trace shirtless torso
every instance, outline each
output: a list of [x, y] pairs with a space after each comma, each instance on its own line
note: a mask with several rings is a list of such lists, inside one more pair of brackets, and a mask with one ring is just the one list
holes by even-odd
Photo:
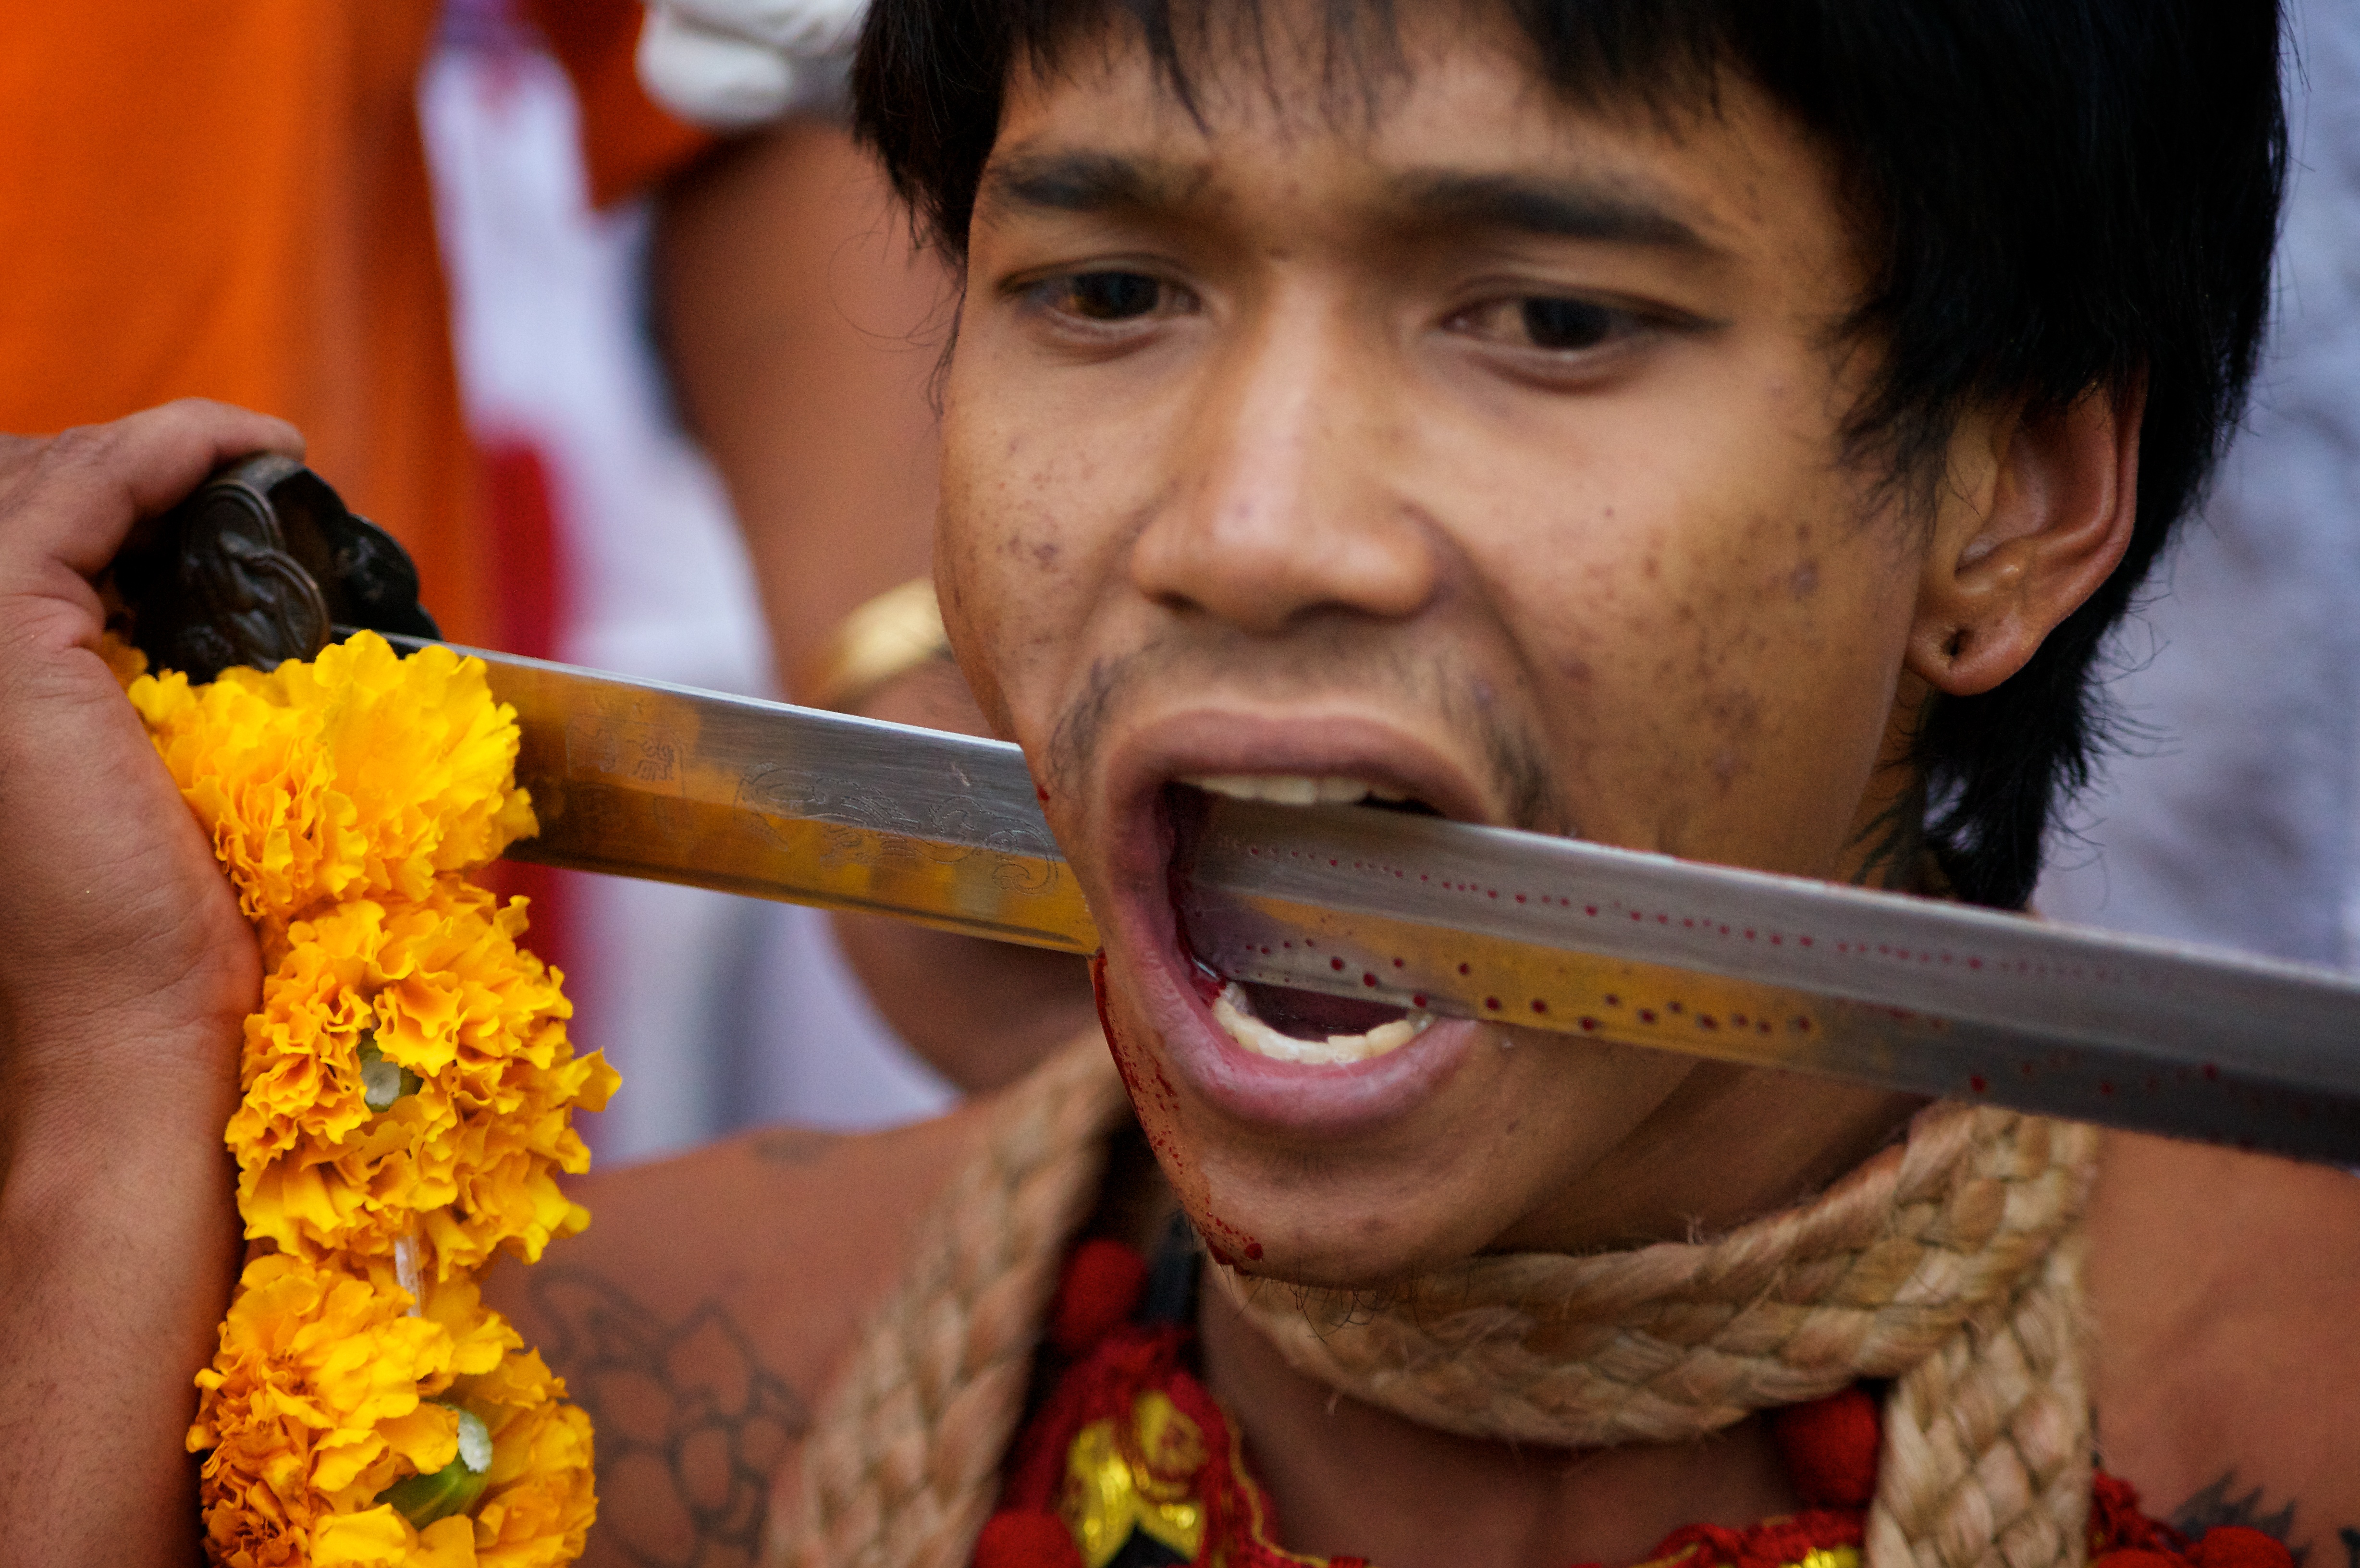
[[[763, 1540], [752, 1477], [792, 1476], [799, 1432], [854, 1346], [861, 1321], [894, 1283], [913, 1228], [965, 1158], [989, 1105], [880, 1135], [839, 1136], [780, 1129], [748, 1135], [683, 1159], [576, 1184], [597, 1221], [530, 1269], [506, 1268], [494, 1293], [593, 1412], [602, 1437], [601, 1525], [585, 1562], [595, 1564], [734, 1561]], [[2106, 1140], [2091, 1223], [2100, 1433], [2105, 1460], [2158, 1517], [2264, 1525], [2320, 1568], [2343, 1568], [2360, 1543], [2360, 1344], [2348, 1332], [2348, 1303], [2360, 1299], [2360, 1182], [2338, 1171], [2118, 1135]], [[1533, 1508], [1555, 1511], [1558, 1468], [1415, 1428], [1298, 1375], [1217, 1301], [1203, 1314], [1211, 1388], [1255, 1443], [1286, 1457], [1262, 1470], [1287, 1519], [1328, 1540], [1339, 1533], [1379, 1563], [1438, 1562], [1434, 1544], [1489, 1538], [1502, 1509], [1448, 1479], [1489, 1468], [1519, 1472]], [[1344, 1494], [1305, 1468], [1314, 1454], [1350, 1454], [1356, 1484]], [[1132, 1239], [1145, 1245], [1164, 1199], [1132, 1202]], [[1160, 1186], [1152, 1165], [1131, 1161], [1110, 1179]], [[1652, 1542], [1670, 1528], [1640, 1517], [1620, 1532]], [[1390, 1456], [1403, 1470], [1387, 1478], [1363, 1467]], [[1399, 1556], [1376, 1550], [1381, 1539], [1410, 1546]]]
[[[1019, 744], [1099, 931], [1100, 1105], [1132, 1109], [1161, 1178], [1127, 1160], [1025, 1221], [1036, 1240], [1099, 1206], [1145, 1214], [1160, 1179], [1218, 1256], [1342, 1299], [1533, 1254], [1559, 1269], [1641, 1245], [1735, 1233], [1919, 1149], [1913, 1101], [1876, 1090], [1236, 983], [1195, 964], [1170, 894], [1203, 793], [1357, 802], [1880, 887], [2021, 905], [2052, 800], [2085, 752], [2095, 649], [2191, 498], [2253, 364], [2285, 153], [2275, 16], [2241, 0], [2051, 0], [2038, 7], [1643, 0], [1434, 8], [1290, 1], [1006, 6], [875, 0], [858, 81], [864, 127], [965, 279], [943, 393], [938, 591], [947, 633], [991, 729]], [[300, 444], [283, 425], [182, 407], [53, 443], [0, 442], [0, 1561], [168, 1563], [187, 1557], [185, 1410], [230, 1278], [219, 1135], [256, 955], [208, 853], [98, 659], [97, 574], [128, 529], [235, 452]], [[596, 1223], [501, 1296], [599, 1418], [606, 1509], [591, 1548], [602, 1563], [749, 1563], [806, 1494], [788, 1482], [841, 1387], [908, 1436], [852, 1456], [880, 1476], [956, 1462], [967, 1509], [985, 1508], [1000, 1441], [941, 1390], [973, 1370], [918, 1317], [894, 1320], [903, 1385], [863, 1326], [913, 1245], [956, 1254], [986, 1233], [929, 1228], [1031, 1084], [930, 1126], [833, 1143], [775, 1132], [585, 1184]], [[2349, 1425], [2357, 1356], [2341, 1320], [2360, 1275], [2360, 1185], [2343, 1174], [2116, 1140], [2092, 1213], [2096, 1442], [2158, 1509], [2248, 1510], [2333, 1568], [2360, 1514]], [[1271, 1358], [1209, 1296], [1198, 1307], [1210, 1395], [1232, 1412], [1301, 1545], [1406, 1568], [1624, 1561], [1680, 1522], [1750, 1523], [1795, 1501], [1750, 1414], [1707, 1441], [1623, 1443], [1576, 1465], [1344, 1403]], [[2009, 1280], [1991, 1316], [1944, 1320], [1886, 1395], [1958, 1484], [1869, 1547], [1873, 1563], [2074, 1568], [2092, 1430], [2064, 1322], [2076, 1294], [2061, 1223], [2004, 1261], [1977, 1253], [2022, 1190], [2080, 1192], [2085, 1138], [1976, 1116], [1970, 1146], [2032, 1172], [1944, 1164], [1939, 1235], [1895, 1253]], [[1047, 1289], [967, 1301], [1000, 1349], [1027, 1345]], [[1011, 1412], [1022, 1375], [1005, 1354], [992, 1367]], [[1820, 1397], [1766, 1390], [1738, 1411]]]

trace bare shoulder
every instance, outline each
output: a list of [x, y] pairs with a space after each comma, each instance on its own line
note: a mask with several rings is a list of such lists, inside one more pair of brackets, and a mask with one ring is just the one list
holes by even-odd
[[2306, 1568], [2360, 1568], [2360, 1338], [2353, 1325], [2360, 1302], [2360, 1179], [2341, 1171], [2154, 1138], [2109, 1134], [2092, 1213], [2091, 1289], [2098, 1332], [2097, 1392], [2101, 1438], [2107, 1466], [2140, 1486], [2148, 1511], [2197, 1526], [2236, 1521], [2267, 1528], [2306, 1555]]
[[530, 1269], [505, 1264], [491, 1282], [494, 1299], [565, 1380], [595, 1423], [602, 1516], [586, 1563], [749, 1563], [758, 1551], [764, 1503], [773, 1470], [808, 1425], [812, 1408], [868, 1311], [893, 1277], [916, 1223], [973, 1145], [981, 1117], [965, 1108], [941, 1118], [880, 1134], [837, 1135], [785, 1127], [753, 1132], [673, 1160], [587, 1178], [573, 1187], [595, 1218], [584, 1235], [556, 1245]]

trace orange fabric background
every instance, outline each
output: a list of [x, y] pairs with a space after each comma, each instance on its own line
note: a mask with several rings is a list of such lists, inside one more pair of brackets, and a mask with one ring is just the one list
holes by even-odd
[[585, 127], [585, 161], [592, 202], [602, 207], [659, 182], [712, 145], [712, 136], [676, 119], [648, 98], [638, 82], [634, 55], [643, 11], [639, 0], [523, 0], [519, 9], [532, 19], [573, 80]]
[[[0, 30], [0, 430], [33, 433], [112, 418], [179, 396], [204, 395], [283, 415], [306, 431], [311, 464], [357, 509], [393, 530], [420, 563], [426, 604], [454, 640], [483, 641], [498, 629], [475, 462], [464, 428], [414, 93], [432, 40], [438, 0], [82, 0], [70, 6], [15, 6]], [[590, 145], [610, 196], [691, 158], [704, 140], [639, 97], [628, 70], [638, 0], [572, 0], [547, 7], [553, 42], [585, 85]]]

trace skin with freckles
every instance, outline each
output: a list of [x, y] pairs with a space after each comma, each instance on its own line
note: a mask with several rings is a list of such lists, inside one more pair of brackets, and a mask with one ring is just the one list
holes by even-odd
[[[1597, 1248], [1718, 1228], [1809, 1192], [1891, 1138], [1914, 1103], [1885, 1093], [1448, 1019], [1392, 1053], [1343, 1067], [1284, 1062], [1243, 1050], [1213, 1021], [1170, 907], [1179, 778], [1255, 773], [1358, 778], [1452, 816], [1814, 877], [1910, 885], [1921, 802], [1906, 757], [1928, 697], [2004, 681], [2117, 561], [2131, 526], [2137, 408], [2098, 395], [2055, 414], [1971, 409], [1932, 483], [1905, 483], [1848, 440], [1846, 419], [1876, 373], [1876, 346], [1841, 334], [1864, 278], [1832, 168], [1745, 82], [1723, 81], [1712, 113], [1577, 112], [1536, 82], [1504, 31], [1404, 20], [1403, 70], [1368, 112], [1330, 112], [1317, 54], [1282, 11], [1254, 62], [1197, 61], [1192, 114], [1124, 38], [1076, 41], [1053, 66], [1012, 80], [971, 229], [967, 287], [946, 386], [937, 579], [951, 636], [986, 714], [1025, 750], [1105, 935], [1101, 1012], [1151, 1144], [1208, 1246], [1253, 1274], [1368, 1290], [1485, 1250]], [[1758, 1421], [1691, 1447], [1542, 1458], [1444, 1437], [1306, 1385], [1217, 1303], [1203, 1308], [1207, 1370], [1258, 1453], [1295, 1549], [1393, 1562], [1630, 1560], [1682, 1522], [1744, 1523], [1796, 1506]]]
[[[1829, 168], [1743, 81], [1722, 82], [1714, 112], [1659, 118], [1570, 110], [1533, 82], [1513, 43], [1454, 12], [1448, 36], [1410, 28], [1375, 100], [1330, 116], [1276, 0], [1266, 55], [1196, 63], [1200, 120], [1176, 109], [1126, 39], [1076, 41], [1051, 73], [1014, 83], [981, 206], [949, 384], [940, 586], [991, 724], [1022, 742], [1109, 940], [1098, 969], [1103, 1019], [1164, 1170], [1212, 1246], [1260, 1274], [1370, 1287], [1487, 1248], [1581, 1248], [1721, 1226], [1817, 1187], [1888, 1135], [1911, 1107], [1888, 1096], [1444, 1020], [1389, 1055], [1317, 1067], [1243, 1052], [1212, 1022], [1174, 925], [1165, 880], [1193, 807], [1175, 778], [1269, 774], [1359, 780], [1453, 815], [1826, 877], [1909, 886], [1919, 855], [1907, 738], [1928, 696], [2001, 682], [2117, 560], [2129, 520], [2138, 400], [2092, 394], [2060, 410], [1967, 409], [1939, 470], [1895, 485], [1843, 438], [1878, 347], [1836, 334], [1863, 273]], [[237, 1245], [219, 1136], [254, 946], [171, 784], [96, 658], [98, 574], [133, 519], [169, 506], [221, 457], [300, 442], [274, 420], [185, 405], [47, 442], [0, 441], [0, 1563], [187, 1563], [196, 1551], [183, 1433]], [[600, 1513], [587, 1563], [747, 1560], [767, 1529], [748, 1480], [770, 1475], [771, 1526], [801, 1506], [801, 1434], [846, 1372], [926, 1209], [969, 1167], [979, 1108], [871, 1138], [764, 1134], [583, 1183], [599, 1224], [487, 1286], [600, 1421]], [[2110, 1141], [2090, 1226], [2099, 1443], [2157, 1513], [2267, 1524], [2321, 1563], [2360, 1562], [2349, 1302], [2359, 1285], [2360, 1186], [2340, 1172], [2120, 1137]], [[1306, 1381], [1215, 1296], [1200, 1304], [1202, 1366], [1276, 1500], [1287, 1548], [1413, 1568], [1633, 1562], [1677, 1525], [1753, 1523], [1797, 1503], [1758, 1420], [1694, 1443], [1576, 1454], [1454, 1439]], [[1098, 1219], [1134, 1243], [1164, 1228], [1123, 1135]], [[1065, 999], [1046, 985], [1000, 987], [1006, 1033], [977, 1060], [1053, 1032]], [[939, 986], [940, 953], [900, 972]]]
[[1131, 49], [1077, 44], [1052, 74], [1014, 82], [976, 212], [967, 296], [948, 380], [938, 579], [954, 640], [986, 711], [1032, 758], [1053, 822], [1108, 931], [1108, 1014], [1153, 1136], [1199, 1225], [1259, 1271], [1337, 1284], [1371, 1285], [1491, 1247], [1591, 1247], [1725, 1224], [1808, 1190], [1889, 1136], [1907, 1101], [1775, 1075], [1448, 1021], [1394, 1054], [1353, 1069], [1281, 1067], [1239, 1051], [1209, 1023], [1180, 957], [1165, 892], [1168, 780], [1220, 771], [1354, 775], [1400, 789], [1449, 815], [1808, 876], [1854, 876], [1878, 818], [1913, 788], [1900, 757], [1925, 692], [2002, 680], [2114, 561], [2129, 525], [2130, 438], [2105, 398], [2033, 423], [1992, 409], [1963, 420], [1942, 483], [1916, 491], [1846, 453], [1844, 419], [1874, 371], [1874, 348], [1839, 338], [1863, 275], [1830, 167], [1743, 82], [1725, 82], [1717, 115], [1579, 114], [1536, 84], [1505, 36], [1410, 27], [1404, 74], [1373, 115], [1324, 113], [1313, 64], [1276, 28], [1270, 66], [1206, 63], [1199, 124]]

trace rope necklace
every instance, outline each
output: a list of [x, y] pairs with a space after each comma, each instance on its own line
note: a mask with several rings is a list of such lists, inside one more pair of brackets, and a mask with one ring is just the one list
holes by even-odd
[[[1867, 1568], [2080, 1568], [2092, 1485], [2077, 1224], [2094, 1163], [2095, 1134], [2086, 1127], [1988, 1109], [1936, 1105], [1913, 1121], [1909, 1136], [1813, 1201], [1698, 1247], [1651, 1247], [1601, 1257], [1489, 1258], [1414, 1286], [1372, 1313], [1288, 1287], [1241, 1290], [1241, 1304], [1295, 1362], [1360, 1398], [1446, 1429], [1545, 1440], [1662, 1441], [1831, 1392], [1862, 1377], [1890, 1376], [1877, 1492], [1865, 1523]], [[1096, 1198], [1107, 1132], [1128, 1110], [1104, 1045], [1089, 1039], [1001, 1095], [969, 1161], [923, 1222], [912, 1265], [864, 1333], [851, 1374], [838, 1381], [772, 1504], [771, 1564], [964, 1564], [991, 1507], [1023, 1399], [1024, 1372], [1075, 1229]]]

